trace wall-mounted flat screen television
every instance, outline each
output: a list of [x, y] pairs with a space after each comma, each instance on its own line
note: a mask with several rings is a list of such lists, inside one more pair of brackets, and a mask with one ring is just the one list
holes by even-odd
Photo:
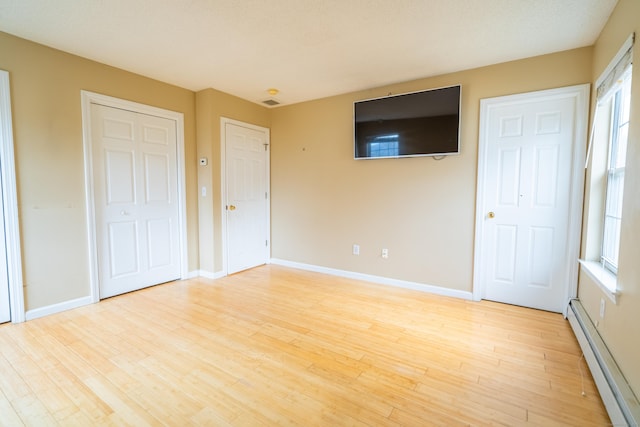
[[394, 158], [424, 156], [441, 156], [458, 154], [460, 150], [460, 129], [461, 85], [452, 86], [354, 102], [354, 150], [356, 159]]

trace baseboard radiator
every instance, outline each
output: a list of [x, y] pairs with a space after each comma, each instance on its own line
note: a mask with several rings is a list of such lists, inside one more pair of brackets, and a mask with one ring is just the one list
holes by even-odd
[[613, 426], [627, 426], [638, 427], [640, 422], [640, 403], [629, 386], [597, 330], [591, 321], [579, 300], [572, 300], [567, 311], [567, 317], [582, 349], [583, 353], [604, 403]]

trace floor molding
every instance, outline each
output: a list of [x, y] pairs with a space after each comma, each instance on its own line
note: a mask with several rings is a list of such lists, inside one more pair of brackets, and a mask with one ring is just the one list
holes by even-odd
[[88, 305], [93, 303], [91, 296], [87, 296], [75, 299], [66, 301], [27, 311], [25, 315], [27, 321], [73, 309]]
[[199, 271], [191, 272], [189, 274], [189, 278], [193, 278], [200, 277], [211, 279], [218, 279], [226, 276], [226, 274], [222, 271], [213, 273], [208, 271], [202, 270], [197, 270]]
[[438, 286], [407, 281], [349, 271], [290, 261], [276, 258], [272, 258], [269, 263], [273, 264], [293, 268], [322, 273], [347, 278], [372, 282], [374, 283], [414, 290], [445, 296], [458, 298], [468, 300], [472, 300], [473, 294], [469, 292], [446, 288]]

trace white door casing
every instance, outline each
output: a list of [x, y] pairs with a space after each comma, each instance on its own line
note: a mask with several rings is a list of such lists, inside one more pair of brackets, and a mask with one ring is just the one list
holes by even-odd
[[223, 118], [221, 124], [224, 171], [223, 196], [223, 219], [224, 248], [226, 273], [230, 274], [263, 264], [268, 262], [270, 249], [269, 234], [269, 129]]
[[[11, 318], [9, 292], [9, 284], [6, 260], [6, 248], [5, 244], [6, 238], [4, 230], [4, 227], [0, 227], [0, 323], [10, 322]], [[2, 204], [0, 204], [0, 222], [4, 223], [4, 210]], [[0, 183], [0, 191], [2, 191], [1, 182]]]
[[479, 149], [474, 281], [474, 298], [491, 300], [557, 312], [565, 311], [569, 298], [575, 297], [577, 290], [577, 266], [582, 200], [584, 154], [589, 84], [570, 87], [481, 100], [481, 115]]
[[95, 94], [83, 92], [83, 124], [85, 132], [85, 172], [88, 207], [89, 240], [92, 270], [92, 301], [157, 284], [186, 277], [186, 237], [183, 157], [183, 118], [182, 114]]
[[0, 318], [4, 321], [10, 320], [14, 323], [24, 322], [25, 318], [22, 267], [16, 181], [10, 94], [9, 73], [0, 69], [0, 197], [0, 202], [2, 206], [2, 218], [0, 218], [0, 225], [3, 229], [0, 244], [2, 248], [2, 261], [0, 267], [2, 280], [0, 284]]

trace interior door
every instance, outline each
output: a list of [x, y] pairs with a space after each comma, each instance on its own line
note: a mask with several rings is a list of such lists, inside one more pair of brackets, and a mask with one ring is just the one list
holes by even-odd
[[180, 275], [179, 218], [177, 166], [177, 138], [176, 121], [101, 105], [92, 104], [91, 109], [93, 166], [99, 277], [101, 299], [157, 284], [178, 279]]
[[569, 279], [566, 267], [577, 260], [570, 258], [568, 248], [573, 155], [576, 124], [576, 102], [573, 96], [539, 94], [525, 94], [521, 99], [511, 99], [507, 102], [494, 104], [482, 112], [487, 116], [481, 118], [484, 143], [481, 137], [484, 166], [479, 171], [479, 181], [484, 202], [478, 205], [482, 240], [477, 246], [481, 287], [484, 291], [482, 298], [561, 313], [566, 303]]
[[269, 245], [268, 215], [269, 209], [268, 178], [268, 130], [236, 123], [225, 122], [225, 131], [226, 200], [227, 234], [227, 272], [230, 274], [263, 264], [268, 261]]

